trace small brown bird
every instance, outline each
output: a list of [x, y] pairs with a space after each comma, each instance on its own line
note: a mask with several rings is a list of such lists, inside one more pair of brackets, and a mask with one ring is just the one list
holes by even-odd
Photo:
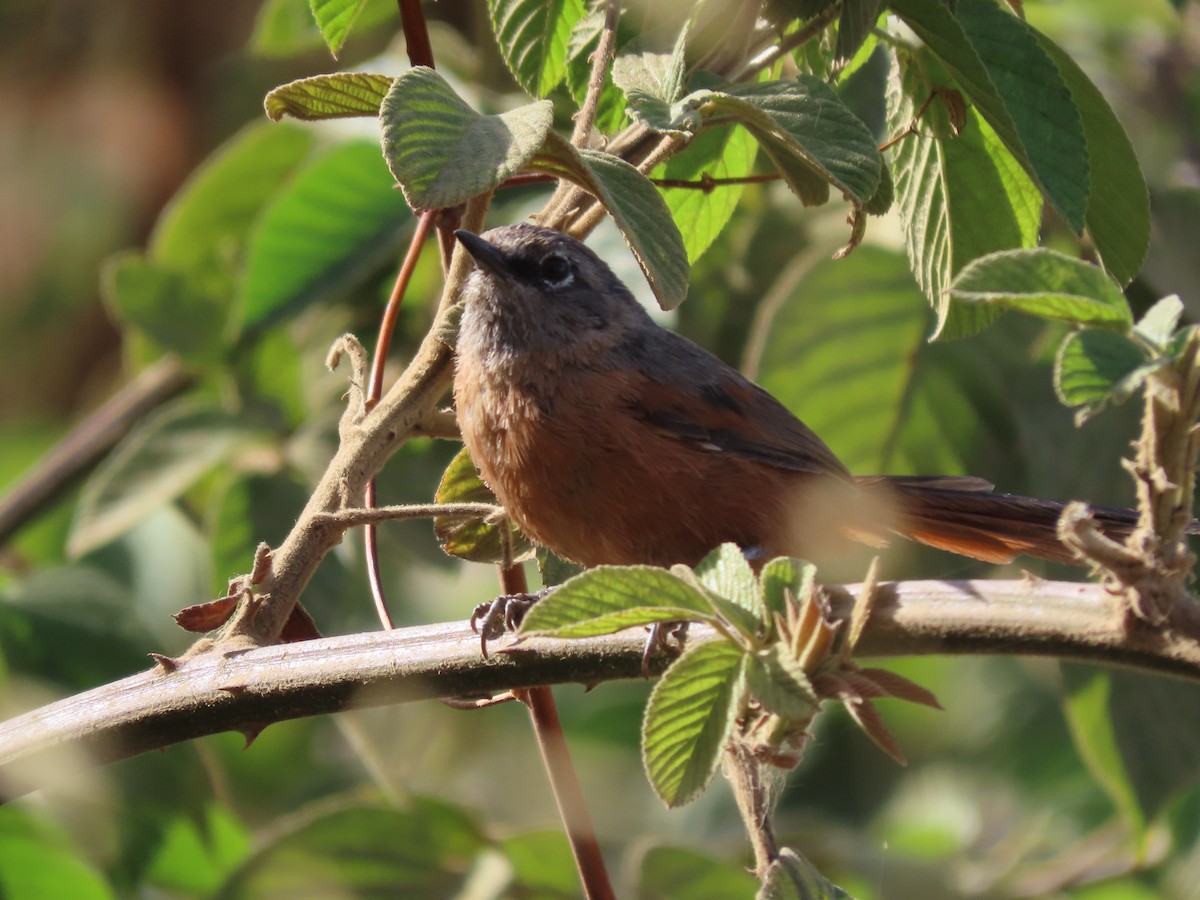
[[[465, 286], [453, 392], [462, 436], [483, 478], [526, 536], [566, 558], [582, 564], [694, 564], [722, 542], [735, 541], [753, 559], [790, 555], [820, 560], [850, 539], [880, 547], [892, 534], [989, 562], [1008, 562], [1021, 553], [1067, 563], [1074, 556], [1055, 536], [1062, 503], [997, 493], [980, 478], [852, 476], [821, 439], [771, 395], [692, 342], [654, 322], [609, 267], [586, 246], [560, 233], [524, 223], [492, 229], [482, 237], [460, 230], [456, 236], [478, 264]], [[1132, 511], [1101, 508], [1095, 512], [1109, 534], [1128, 533], [1137, 520]]]

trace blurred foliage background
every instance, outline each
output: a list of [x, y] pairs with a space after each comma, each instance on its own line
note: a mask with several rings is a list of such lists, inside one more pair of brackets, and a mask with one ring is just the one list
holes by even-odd
[[[161, 353], [161, 336], [131, 326], [113, 281], [123, 269], [113, 256], [143, 245], [182, 266], [189, 232], [178, 221], [189, 187], [252, 143], [265, 168], [228, 177], [229, 216], [241, 215], [242, 238], [214, 268], [215, 290], [247, 291], [246, 259], [257, 258], [259, 286], [293, 292], [289, 314], [225, 357], [199, 338], [190, 362], [201, 379], [186, 401], [229, 414], [217, 425], [200, 415], [174, 436], [211, 464], [175, 495], [118, 480], [105, 489], [133, 497], [127, 529], [88, 532], [88, 484], [57, 500], [0, 550], [0, 702], [8, 715], [146, 668], [146, 651], [179, 652], [190, 643], [168, 614], [221, 593], [228, 577], [248, 570], [255, 543], [284, 536], [333, 448], [345, 377], [322, 369], [327, 346], [347, 328], [369, 343], [411, 225], [376, 154], [373, 121], [305, 128], [265, 122], [261, 98], [278, 83], [337, 67], [395, 74], [406, 65], [393, 4], [371, 1], [336, 63], [329, 59], [304, 0], [225, 5], [137, 0], [9, 0], [0, 13], [0, 486], [13, 483], [80, 418]], [[240, 735], [219, 735], [105, 768], [55, 773], [59, 786], [0, 808], [0, 896], [367, 896], [384, 884], [416, 896], [489, 896], [485, 886], [513, 878], [510, 897], [575, 896], [575, 878], [523, 711], [513, 705], [467, 714], [430, 703], [270, 726], [247, 750]], [[858, 897], [1073, 896], [1095, 898], [1200, 897], [1200, 768], [1194, 693], [1155, 678], [1113, 680], [1096, 706], [1089, 671], [1031, 659], [906, 659], [896, 668], [935, 691], [946, 709], [885, 708], [911, 763], [899, 770], [835, 713], [821, 719], [807, 759], [785, 787], [779, 825], [828, 875]], [[974, 473], [1014, 492], [1127, 504], [1132, 494], [1118, 461], [1133, 434], [1137, 409], [1118, 407], [1078, 430], [1054, 396], [1049, 370], [1058, 329], [1010, 315], [976, 339], [927, 344], [933, 317], [910, 275], [896, 218], [871, 223], [867, 243], [842, 264], [828, 258], [845, 237], [844, 210], [804, 211], [777, 185], [747, 187], [732, 222], [694, 268], [692, 293], [672, 324], [736, 364], [749, 357], [758, 377], [859, 472]], [[1195, 4], [1065, 0], [1025, 5], [1030, 21], [1064, 46], [1104, 92], [1131, 136], [1152, 191], [1154, 230], [1149, 259], [1128, 293], [1138, 312], [1161, 295], [1179, 293], [1192, 320], [1200, 317], [1200, 9]], [[685, 809], [667, 813], [645, 786], [636, 747], [645, 683], [556, 690], [605, 848], [628, 894], [652, 897], [749, 896], [743, 832], [723, 785]], [[254, 229], [275, 201], [317, 164], [379, 186], [369, 259], [286, 286]], [[494, 571], [443, 557], [426, 522], [383, 528], [382, 563], [400, 624], [461, 618], [497, 590]], [[503, 109], [517, 93], [493, 45], [483, 4], [427, 4], [439, 67], [482, 109]], [[349, 540], [327, 559], [304, 601], [325, 634], [375, 628], [358, 540]], [[427, 501], [456, 445], [416, 440], [391, 461], [379, 484], [383, 502]], [[1112, 713], [1123, 723], [1133, 803], [1080, 759], [1090, 716]], [[429, 253], [403, 312], [393, 356], [398, 366], [424, 333], [441, 279]], [[888, 577], [980, 577], [989, 569], [930, 551], [889, 557]], [[868, 62], [845, 90], [884, 140], [878, 66]], [[642, 280], [616, 232], [602, 230], [590, 241], [634, 287]], [[516, 221], [537, 207], [545, 191], [526, 189], [499, 197], [491, 221]], [[185, 328], [215, 340], [203, 321], [168, 326], [167, 345]]]

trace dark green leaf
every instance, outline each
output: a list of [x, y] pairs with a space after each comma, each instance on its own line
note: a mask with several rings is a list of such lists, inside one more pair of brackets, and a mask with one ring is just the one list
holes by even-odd
[[1039, 45], [1032, 29], [990, 0], [966, 0], [951, 7], [940, 0], [897, 0], [890, 5], [952, 73], [960, 89], [968, 96], [1008, 149], [1036, 179], [1051, 202], [1076, 232], [1082, 232], [1091, 184], [1083, 126], [1065, 82], [1051, 59]]
[[264, 211], [250, 238], [247, 260], [239, 298], [242, 327], [251, 329], [351, 290], [398, 251], [412, 214], [394, 188], [374, 142], [355, 141], [335, 147], [318, 157], [276, 195]]
[[1126, 284], [1136, 275], [1146, 257], [1151, 231], [1149, 195], [1136, 154], [1124, 129], [1100, 91], [1065, 52], [1041, 33], [1035, 32], [1038, 41], [1057, 66], [1079, 111], [1086, 137], [1091, 183], [1087, 208], [1086, 227], [1108, 272], [1121, 284]]
[[565, 78], [567, 51], [573, 29], [587, 12], [583, 0], [488, 0], [488, 6], [494, 32], [506, 64], [518, 83], [530, 94], [537, 97], [544, 97]]
[[201, 291], [193, 281], [177, 270], [148, 260], [138, 252], [130, 251], [109, 259], [102, 275], [102, 286], [105, 299], [118, 318], [143, 332], [158, 346], [190, 360], [210, 360], [219, 357], [228, 341], [226, 330], [229, 316], [228, 297]]
[[1091, 329], [1072, 333], [1064, 341], [1056, 358], [1054, 381], [1056, 391], [1063, 404], [1072, 407], [1085, 407], [1080, 422], [1085, 421], [1097, 413], [1109, 402], [1121, 403], [1140, 387], [1146, 376], [1158, 366], [1166, 364], [1165, 359], [1149, 364], [1143, 350], [1124, 335], [1104, 330]]
[[384, 158], [410, 206], [416, 209], [434, 209], [454, 206], [493, 188], [521, 169], [546, 140], [553, 120], [553, 105], [547, 100], [523, 106], [500, 115], [482, 116], [469, 107], [435, 70], [416, 66], [396, 78], [380, 109]]
[[[506, 559], [502, 527], [508, 529], [511, 536], [511, 560], [527, 559], [532, 551], [531, 543], [510, 524], [496, 525], [481, 520], [434, 518], [434, 531], [443, 549], [447, 554], [472, 561], [498, 563]], [[464, 446], [447, 467], [435, 494], [435, 501], [439, 503], [499, 503], [494, 495], [481, 480], [477, 469]]]
[[104, 544], [121, 534], [152, 510], [180, 495], [205, 474], [224, 461], [258, 433], [258, 429], [246, 421], [221, 410], [184, 399], [164, 407], [141, 423], [104, 462], [84, 487], [68, 543], [68, 551], [75, 557]]
[[703, 591], [666, 570], [648, 566], [598, 566], [570, 579], [538, 602], [527, 614], [519, 630], [522, 635], [541, 634], [559, 637], [585, 637], [611, 633], [635, 626], [687, 620], [714, 621], [715, 617], [708, 597]]
[[[895, 148], [896, 203], [905, 226], [906, 247], [915, 278], [939, 316], [935, 336], [962, 337], [979, 331], [999, 315], [998, 310], [977, 306], [965, 308], [951, 303], [946, 289], [955, 274], [976, 257], [1002, 249], [1035, 246], [1042, 210], [1041, 194], [991, 128], [974, 110], [968, 110], [958, 137], [942, 139], [922, 128], [902, 139]], [[888, 91], [888, 131], [897, 134], [904, 132], [935, 89], [946, 89], [938, 65], [925, 53], [894, 65]], [[935, 97], [930, 109], [938, 109], [943, 102]]]
[[871, 33], [880, 12], [881, 0], [844, 0], [839, 20], [835, 59], [842, 64], [853, 58]]
[[1047, 318], [1058, 319], [1078, 324], [1122, 328], [1132, 326], [1132, 316], [1122, 291], [1101, 269], [1076, 258], [1043, 248], [999, 252], [977, 259], [961, 271], [950, 286], [952, 298], [963, 302], [986, 303]]
[[285, 114], [301, 120], [312, 120], [364, 116], [377, 116], [382, 102], [393, 82], [393, 77], [368, 73], [337, 73], [303, 78], [275, 88], [266, 95], [263, 108], [270, 119], [278, 122]]
[[570, 180], [598, 198], [614, 219], [662, 308], [671, 310], [686, 298], [689, 272], [683, 240], [660, 193], [636, 168], [609, 154], [575, 148], [555, 133], [549, 133], [545, 144], [531, 163], [531, 168]]
[[648, 776], [655, 791], [670, 808], [695, 800], [711, 781], [732, 728], [743, 703], [745, 655], [739, 648], [725, 641], [713, 641], [688, 648], [657, 683], [648, 703], [643, 728], [643, 757]]

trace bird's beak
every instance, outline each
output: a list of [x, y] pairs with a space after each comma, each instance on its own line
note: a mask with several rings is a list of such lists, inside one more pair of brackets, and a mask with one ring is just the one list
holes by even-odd
[[497, 247], [478, 235], [468, 231], [460, 229], [455, 231], [455, 235], [460, 243], [480, 267], [498, 275], [507, 275], [509, 271], [508, 263], [504, 255]]

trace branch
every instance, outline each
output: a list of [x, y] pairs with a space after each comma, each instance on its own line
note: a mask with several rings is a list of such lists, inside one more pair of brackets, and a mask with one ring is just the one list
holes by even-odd
[[[158, 668], [71, 697], [0, 724], [0, 794], [10, 797], [52, 782], [64, 770], [60, 752], [75, 761], [80, 750], [101, 764], [216, 732], [238, 730], [253, 735], [272, 722], [309, 715], [441, 697], [479, 697], [514, 688], [573, 682], [587, 684], [640, 677], [645, 634], [639, 629], [587, 641], [531, 639], [484, 658], [466, 622], [449, 623], [234, 651], [222, 646], [180, 661], [164, 660]], [[858, 646], [858, 656], [997, 653], [1054, 657], [1128, 666], [1200, 681], [1200, 612], [1193, 603], [1176, 608], [1163, 628], [1124, 622], [1117, 599], [1097, 584], [1027, 580], [1008, 581], [919, 581], [882, 585]], [[833, 590], [833, 616], [849, 620], [859, 585]], [[693, 626], [688, 640], [713, 640], [712, 631]]]
[[77, 425], [0, 500], [0, 546], [28, 521], [50, 506], [52, 498], [90, 470], [122, 438], [151, 411], [187, 389], [196, 378], [185, 370], [177, 358], [169, 356], [139, 374], [136, 378]]

